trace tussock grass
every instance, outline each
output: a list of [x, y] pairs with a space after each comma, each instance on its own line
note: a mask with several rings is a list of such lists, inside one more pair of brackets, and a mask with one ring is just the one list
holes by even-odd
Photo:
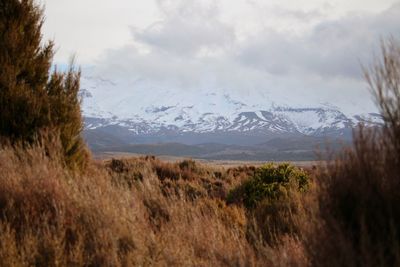
[[208, 167], [192, 161], [166, 163], [152, 157], [132, 159], [115, 159], [104, 162], [91, 162], [85, 172], [75, 172], [65, 166], [57, 153], [50, 154], [42, 146], [34, 146], [21, 148], [4, 145], [0, 150], [0, 254], [3, 266], [226, 266], [260, 266], [282, 259], [279, 255], [283, 253], [291, 246], [298, 252], [300, 243], [287, 236], [284, 242], [291, 245], [275, 249], [265, 244], [259, 236], [255, 242], [248, 237], [254, 226], [253, 216], [241, 205], [231, 205], [226, 202], [227, 192], [242, 183], [254, 169], [245, 167], [226, 170]]

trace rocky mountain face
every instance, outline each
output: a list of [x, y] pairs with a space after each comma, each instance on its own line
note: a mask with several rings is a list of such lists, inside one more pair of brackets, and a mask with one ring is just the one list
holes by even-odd
[[83, 102], [83, 112], [85, 119], [85, 134], [89, 144], [93, 147], [113, 147], [131, 144], [167, 143], [171, 142], [193, 145], [208, 143], [216, 143], [228, 145], [255, 145], [267, 142], [276, 138], [293, 140], [293, 138], [301, 140], [305, 137], [320, 138], [350, 140], [352, 129], [359, 123], [375, 126], [379, 125], [381, 120], [378, 114], [370, 112], [360, 114], [352, 113], [345, 113], [338, 108], [330, 104], [306, 104], [304, 100], [294, 103], [284, 96], [274, 96], [267, 92], [230, 92], [223, 90], [196, 90], [178, 91], [152, 84], [148, 84], [144, 81], [138, 81], [133, 84], [119, 84], [108, 80], [90, 77], [84, 77], [82, 85], [81, 95]]

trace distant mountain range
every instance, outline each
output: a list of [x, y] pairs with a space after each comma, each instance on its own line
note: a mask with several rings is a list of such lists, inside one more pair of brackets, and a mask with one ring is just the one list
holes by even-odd
[[83, 112], [85, 119], [85, 137], [90, 147], [95, 151], [114, 151], [161, 155], [186, 156], [215, 159], [261, 160], [280, 159], [301, 159], [308, 160], [316, 157], [314, 151], [317, 146], [324, 147], [328, 141], [335, 147], [350, 140], [353, 128], [360, 122], [372, 127], [379, 126], [381, 122], [380, 116], [372, 112], [360, 114], [346, 114], [337, 107], [327, 103], [307, 106], [306, 104], [292, 106], [286, 101], [276, 102], [272, 96], [266, 93], [244, 94], [240, 92], [214, 91], [210, 90], [177, 92], [166, 88], [155, 87], [139, 81], [135, 84], [133, 89], [108, 80], [90, 77], [85, 77], [82, 84], [81, 95], [83, 102]]

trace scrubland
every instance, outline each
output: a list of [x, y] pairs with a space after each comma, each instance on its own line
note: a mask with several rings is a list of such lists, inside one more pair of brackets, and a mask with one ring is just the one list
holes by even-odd
[[246, 166], [227, 168], [206, 165], [190, 160], [167, 162], [151, 157], [98, 160], [91, 160], [83, 172], [68, 168], [63, 160], [56, 141], [48, 145], [34, 144], [28, 147], [3, 145], [0, 150], [0, 255], [2, 266], [397, 266], [399, 262], [400, 189], [397, 135], [392, 139], [382, 137], [389, 133], [385, 129], [379, 132], [362, 130], [355, 138], [355, 145], [332, 160], [313, 168], [303, 169], [286, 164], [267, 164], [260, 167]]
[[[163, 162], [153, 157], [92, 161], [85, 172], [79, 174], [64, 167], [58, 154], [47, 155], [43, 147], [37, 146], [22, 149], [3, 146], [0, 153], [1, 178], [0, 183], [0, 257], [4, 266], [201, 266], [252, 266], [306, 264], [305, 252], [298, 235], [297, 224], [304, 223], [299, 215], [302, 195], [298, 188], [295, 172], [300, 171], [289, 166], [281, 165], [288, 175], [281, 176], [288, 181], [275, 181], [271, 192], [281, 195], [267, 198], [251, 189], [244, 193], [237, 193], [257, 174], [267, 176], [254, 167], [240, 167], [227, 169], [205, 166], [189, 160], [173, 163]], [[246, 207], [242, 201], [254, 196], [258, 197], [252, 203], [265, 201], [258, 207]], [[268, 170], [278, 168], [269, 165]], [[283, 199], [276, 203], [271, 199]], [[284, 200], [290, 196], [291, 201]], [[259, 212], [264, 209], [272, 211]]]
[[50, 70], [53, 53], [53, 42], [43, 45], [40, 32], [43, 21], [42, 9], [32, 0], [5, 0], [0, 6], [0, 168], [0, 266], [372, 266], [400, 266], [400, 44], [395, 38], [382, 42], [382, 57], [369, 69], [365, 69], [365, 76], [382, 117], [382, 127], [372, 128], [358, 127], [354, 134], [353, 145], [323, 161], [314, 168], [303, 169], [286, 164], [268, 164], [261, 166], [236, 166], [229, 168], [201, 164], [191, 160], [165, 162], [153, 157], [95, 160], [90, 157], [81, 135], [83, 125], [78, 98], [80, 73], [72, 67], [65, 73]]

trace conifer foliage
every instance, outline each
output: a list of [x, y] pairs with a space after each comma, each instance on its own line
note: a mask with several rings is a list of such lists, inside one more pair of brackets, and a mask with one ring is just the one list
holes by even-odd
[[23, 143], [27, 144], [37, 142], [44, 132], [50, 133], [61, 141], [63, 157], [68, 166], [75, 168], [84, 166], [87, 158], [87, 150], [80, 135], [82, 128], [82, 121], [78, 94], [79, 90], [80, 72], [71, 67], [66, 73], [51, 70], [53, 54], [53, 42], [43, 43], [41, 31], [43, 23], [43, 9], [32, 0], [0, 0], [0, 133], [1, 139], [13, 143]]

